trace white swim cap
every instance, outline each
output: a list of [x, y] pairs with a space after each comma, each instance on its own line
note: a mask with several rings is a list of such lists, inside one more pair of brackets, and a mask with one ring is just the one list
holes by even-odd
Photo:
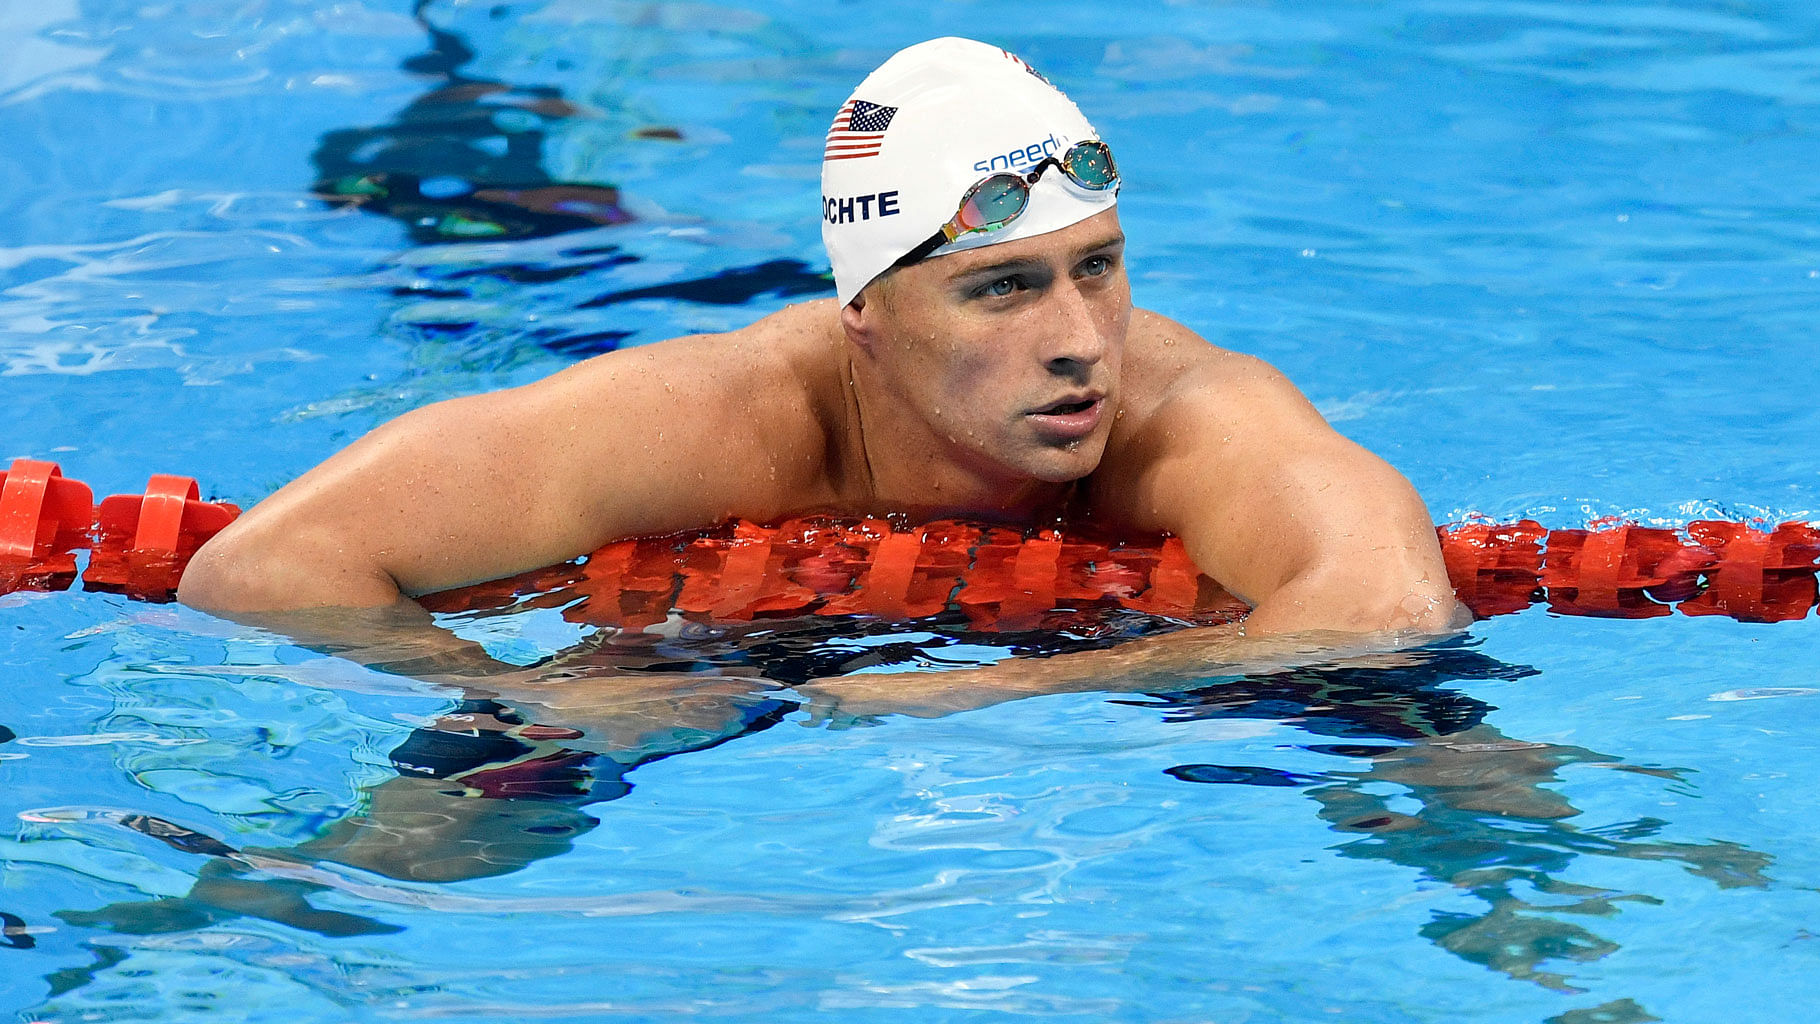
[[[822, 169], [822, 235], [833, 269], [839, 302], [845, 306], [872, 280], [942, 228], [955, 214], [967, 189], [994, 172], [1025, 170], [1048, 156], [1059, 157], [1074, 143], [1099, 137], [1075, 104], [1021, 59], [994, 45], [948, 36], [901, 49], [862, 81], [840, 110], [828, 134]], [[965, 234], [933, 251], [935, 255], [1034, 236], [1064, 228], [1115, 205], [1116, 188], [1097, 192], [1079, 188], [1053, 167], [1038, 180], [1021, 215], [1002, 228]]]

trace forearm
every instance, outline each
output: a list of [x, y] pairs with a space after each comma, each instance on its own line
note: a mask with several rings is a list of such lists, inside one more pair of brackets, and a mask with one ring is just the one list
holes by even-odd
[[1113, 648], [1041, 658], [1012, 658], [989, 666], [944, 672], [866, 673], [817, 679], [794, 688], [812, 700], [814, 713], [821, 718], [900, 714], [932, 718], [1037, 695], [1073, 692], [1143, 692], [1178, 689], [1209, 677], [1264, 673], [1342, 658], [1402, 650], [1435, 639], [1441, 631], [1418, 630], [1368, 633], [1322, 630], [1255, 635], [1244, 622], [1222, 626], [1196, 628], [1128, 642]]
[[719, 734], [738, 727], [745, 720], [741, 710], [779, 688], [765, 680], [720, 674], [650, 671], [645, 664], [587, 641], [526, 667], [494, 659], [482, 646], [437, 626], [428, 612], [412, 600], [401, 598], [382, 608], [323, 607], [282, 612], [238, 613], [235, 620], [288, 636], [301, 645], [379, 671], [457, 688], [467, 698], [497, 700], [519, 710], [529, 722], [575, 730], [567, 745], [619, 757], [629, 752], [636, 758], [691, 745], [690, 736]]
[[1043, 658], [1017, 658], [979, 668], [937, 673], [862, 674], [816, 680], [806, 690], [822, 705], [853, 714], [898, 713], [933, 716], [1040, 694], [1087, 691], [1142, 691], [1180, 688], [1188, 678], [1267, 672], [1344, 657], [1402, 650], [1465, 628], [1471, 617], [1454, 597], [1430, 530], [1402, 544], [1388, 543], [1361, 557], [1310, 563], [1268, 594], [1241, 623], [1189, 629], [1126, 643], [1109, 649]]
[[390, 604], [371, 608], [321, 607], [274, 612], [238, 612], [227, 615], [236, 621], [287, 636], [301, 646], [382, 672], [433, 682], [459, 686], [477, 696], [494, 696], [475, 687], [525, 669], [490, 656], [481, 644], [463, 638], [435, 624], [430, 614], [414, 601], [396, 596]]

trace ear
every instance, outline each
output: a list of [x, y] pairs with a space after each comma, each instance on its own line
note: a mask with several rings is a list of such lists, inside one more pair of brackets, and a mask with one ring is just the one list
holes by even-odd
[[867, 354], [871, 355], [876, 334], [876, 320], [878, 313], [876, 306], [868, 307], [867, 287], [840, 309], [840, 320], [848, 341]]

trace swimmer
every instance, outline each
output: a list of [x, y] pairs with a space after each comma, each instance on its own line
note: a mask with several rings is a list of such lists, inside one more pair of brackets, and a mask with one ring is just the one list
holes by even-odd
[[763, 522], [810, 511], [964, 518], [1177, 534], [1204, 573], [1253, 606], [1245, 634], [1443, 632], [1461, 622], [1428, 512], [1410, 484], [1385, 462], [1338, 434], [1280, 373], [1257, 359], [1218, 348], [1169, 318], [1133, 307], [1117, 203], [1122, 182], [1113, 149], [1066, 96], [1016, 56], [987, 43], [944, 37], [901, 50], [859, 84], [826, 133], [819, 214], [837, 296], [792, 306], [733, 332], [682, 338], [602, 355], [524, 387], [437, 403], [389, 422], [280, 490], [210, 541], [189, 565], [178, 596], [192, 606], [228, 614], [399, 606], [410, 597], [575, 558], [615, 539], [708, 527], [735, 516]]

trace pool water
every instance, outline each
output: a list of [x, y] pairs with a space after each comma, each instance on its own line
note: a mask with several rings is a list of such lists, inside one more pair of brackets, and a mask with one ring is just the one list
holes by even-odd
[[[978, 35], [1016, 50], [1070, 92], [1119, 154], [1136, 301], [1283, 368], [1338, 427], [1408, 473], [1440, 522], [1475, 513], [1573, 528], [1608, 515], [1670, 528], [1698, 518], [1819, 519], [1820, 12], [1771, 2], [1568, 3], [1430, 0], [1065, 5], [1026, 3], [363, 3], [42, 1], [0, 10], [0, 391], [7, 408], [0, 457], [53, 458], [102, 494], [140, 491], [151, 472], [194, 474], [213, 495], [249, 505], [388, 417], [433, 400], [532, 380], [597, 352], [743, 324], [790, 301], [831, 292], [815, 221], [820, 132], [851, 85], [895, 48], [934, 34]], [[944, 715], [822, 716], [801, 705], [791, 673], [993, 661], [1106, 637], [1008, 638], [936, 622], [643, 636], [647, 663], [771, 665], [778, 689], [717, 683], [647, 704], [609, 741], [453, 691], [356, 666], [181, 607], [62, 591], [0, 596], [0, 1006], [17, 1021], [555, 1019], [1641, 1022], [1808, 1019], [1820, 954], [1820, 739], [1813, 622], [1562, 618], [1537, 605], [1422, 652], [1261, 675], [1105, 680], [1103, 691], [1038, 697]], [[527, 663], [582, 638], [554, 609], [444, 618], [506, 659]]]

